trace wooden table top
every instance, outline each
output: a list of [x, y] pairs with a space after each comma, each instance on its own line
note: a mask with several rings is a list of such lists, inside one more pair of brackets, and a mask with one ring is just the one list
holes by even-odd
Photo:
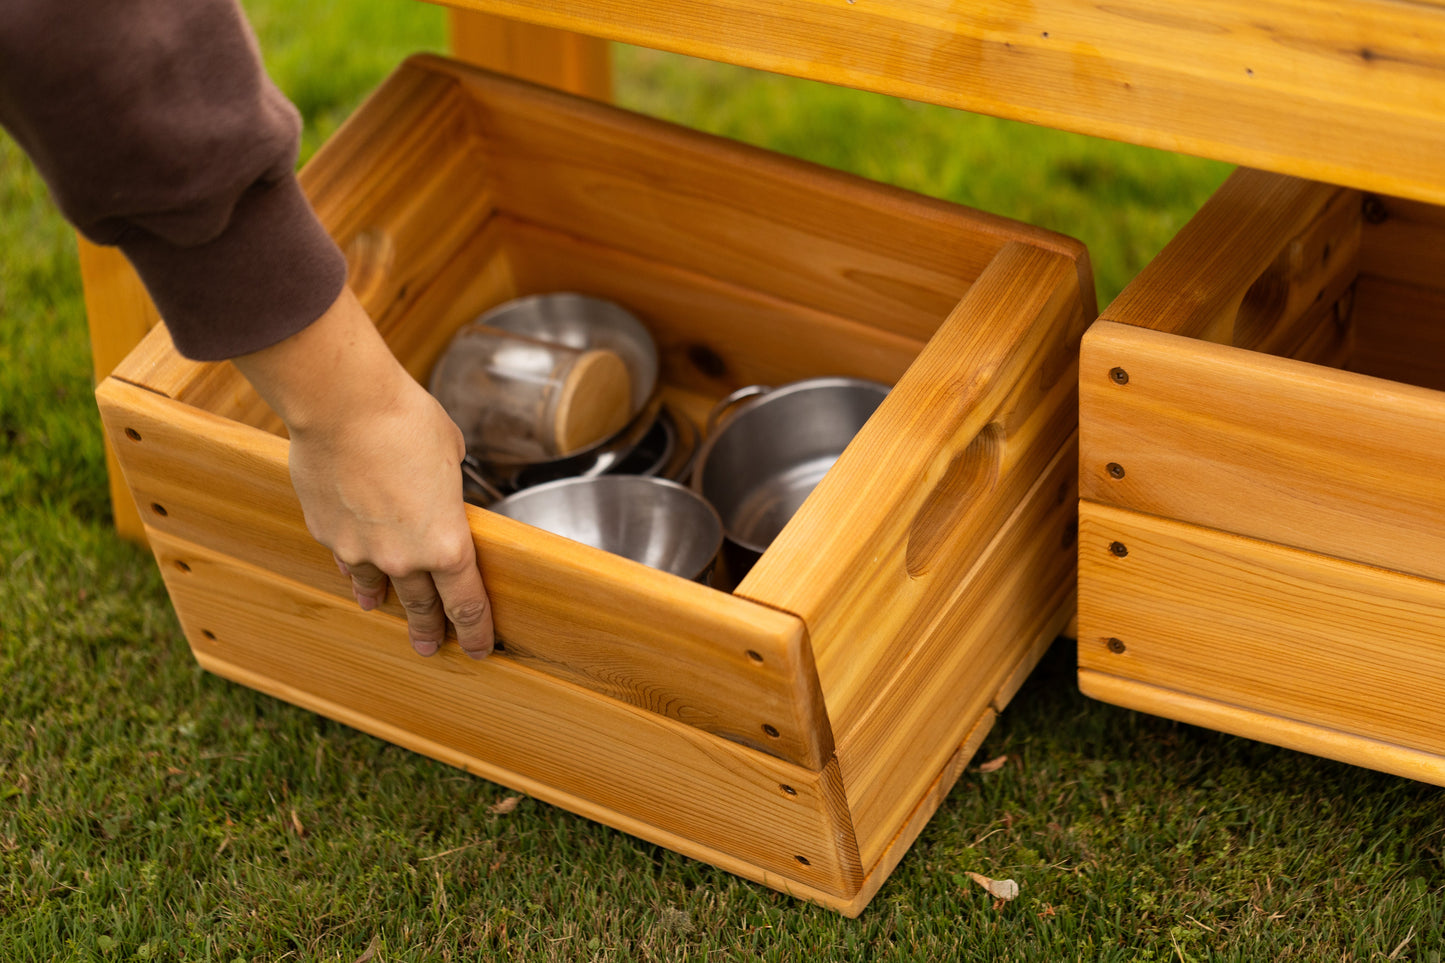
[[650, 0], [445, 0], [450, 5], [605, 39], [647, 46], [1371, 190], [1445, 204], [1445, 0]]

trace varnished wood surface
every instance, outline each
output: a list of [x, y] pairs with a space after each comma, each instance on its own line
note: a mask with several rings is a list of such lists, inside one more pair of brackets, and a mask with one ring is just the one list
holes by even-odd
[[[1081, 409], [1083, 444], [1081, 489], [1085, 498], [1433, 578], [1445, 579], [1445, 501], [1441, 497], [1445, 458], [1445, 393], [1123, 325], [1099, 321], [1086, 336], [1083, 347]], [[1109, 375], [1116, 367], [1128, 372], [1128, 384], [1116, 384]], [[1121, 478], [1110, 474], [1111, 464], [1124, 472]]]
[[1445, 10], [1440, 3], [1409, 0], [1006, 0], [672, 0], [445, 0], [449, 5], [586, 34], [921, 100], [1391, 194], [1445, 203]]
[[1445, 584], [1085, 501], [1080, 516], [1080, 664], [1082, 668], [1436, 756], [1445, 755], [1445, 684]]
[[537, 797], [780, 888], [801, 887], [804, 894], [835, 904], [856, 892], [862, 879], [834, 766], [816, 772], [716, 738], [691, 726], [603, 697], [500, 657], [474, 662], [451, 647], [426, 660], [409, 651], [400, 618], [363, 613], [351, 603], [152, 529], [157, 558], [195, 655], [205, 667]]

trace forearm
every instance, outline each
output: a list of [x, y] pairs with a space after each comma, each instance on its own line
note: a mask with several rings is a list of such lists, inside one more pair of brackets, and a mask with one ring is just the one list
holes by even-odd
[[33, 159], [67, 218], [95, 242], [119, 245], [140, 273], [182, 353], [204, 361], [229, 357], [279, 342], [314, 320], [336, 300], [345, 280], [345, 261], [316, 218], [293, 177], [301, 124], [295, 109], [265, 75], [250, 30], [234, 0], [0, 0], [0, 120]]

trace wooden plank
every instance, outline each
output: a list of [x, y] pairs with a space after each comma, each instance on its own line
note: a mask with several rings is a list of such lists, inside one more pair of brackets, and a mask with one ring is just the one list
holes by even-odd
[[1082, 244], [1060, 235], [663, 122], [537, 88], [531, 88], [436, 58], [416, 57], [407, 66], [455, 76], [478, 102], [476, 123], [486, 144], [499, 207], [519, 218], [625, 251], [918, 339], [926, 339], [1002, 245], [1016, 239], [1080, 259], [1080, 283], [1093, 293]]
[[856, 918], [878, 892], [937, 810], [943, 805], [954, 785], [991, 730], [998, 714], [991, 708], [985, 710], [972, 727], [960, 746], [954, 751], [897, 832], [868, 870], [859, 893], [847, 904], [837, 908], [847, 917]]
[[[1222, 343], [1236, 343], [1236, 324], [1251, 290], [1256, 294], [1255, 312], [1270, 315], [1244, 328], [1267, 329], [1269, 319], [1281, 314], [1288, 287], [1289, 251], [1293, 243], [1302, 263], [1305, 244], [1299, 241], [1341, 197], [1340, 188], [1246, 169], [1234, 173], [1154, 260], [1150, 262], [1102, 314], [1104, 319]], [[1280, 275], [1278, 283], [1260, 288], [1255, 285], [1273, 267]]]
[[476, 663], [450, 647], [429, 660], [412, 655], [399, 617], [370, 617], [342, 600], [152, 529], [158, 560], [197, 659], [205, 668], [586, 816], [772, 885], [835, 902], [856, 892], [862, 877], [832, 773], [813, 771], [722, 740], [685, 724], [606, 698], [499, 657]]
[[448, 0], [448, 4], [596, 36], [901, 96], [1391, 194], [1445, 202], [1445, 179], [1437, 160], [1445, 153], [1445, 7], [1402, 0], [1195, 0], [1185, 6], [1168, 0], [1133, 0], [1105, 5], [1087, 0], [1046, 0], [1002, 4], [977, 0], [897, 0], [891, 3], [823, 3], [816, 0], [672, 0], [666, 3], [608, 0]]
[[1441, 250], [1445, 248], [1445, 207], [1397, 198], [1373, 195], [1367, 199], [1363, 249], [1360, 264], [1361, 274], [1423, 287], [1445, 288], [1445, 274], [1442, 270]]
[[1356, 289], [1353, 328], [1353, 350], [1349, 362], [1350, 370], [1407, 384], [1445, 391], [1445, 285], [1427, 287], [1369, 276], [1360, 278]]
[[[97, 384], [109, 374], [160, 320], [159, 314], [136, 274], [118, 248], [98, 246], [77, 235], [79, 265], [89, 329], [94, 375]], [[107, 440], [105, 453], [113, 518], [118, 533], [129, 540], [143, 543], [145, 538], [143, 523], [121, 475], [114, 451]]]
[[472, 64], [522, 79], [604, 102], [612, 99], [612, 75], [610, 46], [607, 42], [568, 31], [558, 30], [472, 11], [453, 8], [448, 11], [450, 47], [453, 56]]
[[1445, 751], [1445, 620], [1445, 584], [1084, 501], [1081, 505], [1079, 667], [1301, 723], [1438, 755]]
[[[469, 515], [505, 656], [498, 656], [817, 770], [832, 754], [831, 734], [822, 707], [806, 631], [798, 619], [473, 507]], [[109, 436], [118, 449], [127, 481], [152, 528], [262, 568], [352, 603], [348, 582], [338, 572], [329, 552], [310, 538], [289, 480], [285, 440], [109, 378], [97, 392]], [[378, 617], [403, 617], [399, 604], [389, 598]]]
[[[1445, 473], [1445, 393], [1108, 322], [1097, 322], [1084, 338], [1081, 354], [1081, 493], [1084, 498], [1436, 579], [1445, 578], [1445, 499], [1441, 499], [1440, 479]], [[1128, 373], [1125, 385], [1116, 382], [1115, 369]]]
[[1094, 311], [1079, 300], [1074, 261], [1050, 252], [1012, 243], [1003, 250], [738, 588], [736, 593], [801, 617], [809, 628], [830, 719], [839, 738], [851, 729], [883, 683], [920, 640], [903, 634], [906, 627], [926, 625], [953, 595], [956, 579], [971, 568], [1074, 430], [1076, 423], [1074, 365], [1079, 334]]
[[1085, 668], [1079, 672], [1079, 687], [1084, 694], [1111, 704], [1324, 757], [1445, 787], [1445, 755], [1414, 750], [1345, 732], [1312, 725], [1147, 684]]
[[[925, 342], [699, 274], [581, 240], [572, 236], [503, 218], [508, 227], [508, 255], [518, 292], [576, 291], [613, 300], [637, 314], [657, 340], [663, 381], [718, 399], [740, 386], [752, 384], [778, 385], [800, 378], [827, 375], [858, 377], [893, 384], [923, 349]], [[947, 315], [946, 310], [935, 319], [940, 324]]]
[[965, 573], [938, 574], [953, 583], [951, 598], [935, 609], [922, 609], [899, 630], [899, 640], [913, 643], [911, 650], [901, 646], [886, 678], [878, 678], [866, 710], [838, 738], [837, 755], [864, 866], [877, 861], [968, 731], [986, 715], [1001, 712], [1021, 682], [1069, 620], [1074, 608], [1077, 447], [1072, 441], [1061, 450], [975, 566]]

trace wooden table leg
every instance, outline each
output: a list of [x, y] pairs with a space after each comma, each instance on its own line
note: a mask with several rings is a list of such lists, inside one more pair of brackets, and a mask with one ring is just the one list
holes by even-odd
[[475, 11], [450, 8], [449, 19], [452, 52], [459, 59], [503, 73], [601, 101], [610, 102], [612, 89], [609, 43], [596, 38], [559, 29], [529, 24]]
[[[80, 270], [89, 325], [95, 378], [98, 385], [160, 320], [158, 312], [133, 269], [117, 248], [93, 245], [80, 236], [78, 245]], [[106, 456], [113, 513], [117, 530], [121, 536], [142, 543], [146, 541], [139, 513], [121, 475], [114, 453], [107, 440]]]

